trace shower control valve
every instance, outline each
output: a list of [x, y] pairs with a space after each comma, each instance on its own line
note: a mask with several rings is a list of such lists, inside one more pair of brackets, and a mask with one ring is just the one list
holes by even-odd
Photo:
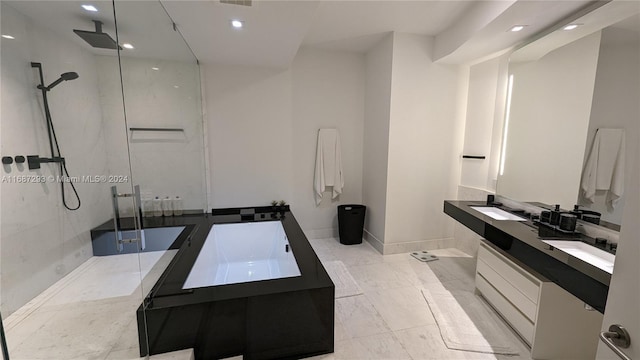
[[43, 163], [60, 163], [64, 164], [65, 160], [64, 157], [41, 158], [39, 155], [28, 155], [27, 157], [28, 169], [30, 170], [39, 169], [41, 168], [40, 164]]

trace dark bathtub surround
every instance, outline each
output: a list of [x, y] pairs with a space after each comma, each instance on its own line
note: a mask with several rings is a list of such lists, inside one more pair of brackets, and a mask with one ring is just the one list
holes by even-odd
[[[250, 208], [216, 209], [210, 214], [177, 218], [161, 218], [162, 226], [191, 225], [174, 258], [138, 309], [138, 324], [141, 356], [151, 355], [184, 349], [195, 348], [195, 359], [212, 359], [243, 355], [245, 359], [273, 359], [300, 358], [333, 352], [334, 346], [334, 301], [335, 287], [288, 207], [276, 213], [271, 206]], [[213, 224], [237, 223], [253, 221], [281, 221], [302, 276], [183, 290], [182, 287]]]
[[[553, 282], [600, 312], [604, 314], [611, 274], [562, 251], [553, 248], [542, 241], [538, 235], [538, 229], [530, 222], [505, 221], [495, 220], [475, 210], [470, 206], [484, 206], [486, 202], [474, 201], [444, 201], [444, 212], [479, 235], [490, 245], [500, 253], [524, 269], [530, 272], [543, 281], [549, 281]], [[605, 245], [597, 244], [595, 239], [580, 235], [575, 241], [582, 241], [606, 251], [612, 252]]]
[[[180, 217], [162, 217], [142, 218], [142, 226], [145, 231], [145, 248], [142, 252], [173, 250], [177, 250], [189, 236], [196, 226], [204, 221], [205, 217], [202, 213], [195, 215], [184, 215]], [[138, 244], [134, 242], [122, 244], [122, 249], [117, 249], [114, 231], [113, 218], [90, 231], [92, 242], [93, 256], [104, 256], [139, 252]], [[119, 229], [122, 231], [122, 236], [127, 239], [135, 237], [134, 218], [124, 217], [120, 219], [121, 224]]]

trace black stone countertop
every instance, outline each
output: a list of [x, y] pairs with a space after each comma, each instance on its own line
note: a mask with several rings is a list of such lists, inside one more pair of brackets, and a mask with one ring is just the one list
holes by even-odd
[[[291, 211], [272, 212], [271, 207], [257, 208], [214, 209], [216, 215], [205, 214], [164, 217], [143, 218], [143, 228], [183, 226], [187, 227], [176, 242], [179, 250], [145, 299], [145, 306], [154, 308], [168, 307], [220, 300], [247, 297], [286, 291], [293, 289], [310, 289], [334, 286], [332, 282], [296, 220]], [[182, 290], [182, 288], [213, 224], [248, 222], [252, 221], [281, 221], [302, 276], [199, 288]], [[90, 231], [95, 232], [113, 231], [113, 221], [110, 220]], [[121, 218], [121, 228], [126, 230], [133, 229], [133, 218]], [[249, 210], [249, 214], [244, 210]]]
[[[444, 212], [482, 237], [489, 245], [500, 253], [531, 273], [542, 281], [550, 281], [555, 283], [594, 308], [603, 313], [606, 301], [611, 274], [567, 253], [552, 247], [544, 242], [539, 238], [537, 229], [519, 221], [496, 220], [477, 211], [471, 206], [487, 206], [485, 202], [479, 201], [444, 201]], [[584, 236], [577, 240], [595, 245], [595, 240]]]

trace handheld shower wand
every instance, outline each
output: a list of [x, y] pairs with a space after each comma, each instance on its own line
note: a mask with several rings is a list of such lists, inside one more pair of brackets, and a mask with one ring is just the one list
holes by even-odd
[[[80, 76], [75, 72], [69, 72], [61, 74], [60, 78], [53, 82], [53, 83], [46, 87], [42, 84], [38, 85], [37, 88], [43, 90], [49, 91], [54, 87], [61, 83], [63, 81], [67, 81], [76, 79]], [[41, 69], [41, 64], [39, 68]]]
[[44, 86], [44, 77], [41, 63], [32, 62], [31, 67], [39, 69], [40, 84], [36, 87], [42, 91], [44, 109], [45, 113], [45, 118], [47, 125], [48, 138], [51, 152], [51, 158], [44, 158], [37, 155], [30, 155], [27, 157], [29, 169], [39, 169], [41, 163], [59, 163], [60, 175], [66, 175], [77, 200], [77, 206], [73, 208], [67, 204], [65, 194], [65, 185], [66, 181], [60, 181], [61, 185], [61, 193], [64, 207], [69, 210], [79, 210], [81, 203], [80, 198], [73, 182], [70, 181], [71, 178], [67, 169], [64, 157], [62, 157], [52, 120], [47, 97], [47, 92], [62, 82], [76, 79], [80, 76], [74, 72], [63, 73], [59, 78], [48, 86]]

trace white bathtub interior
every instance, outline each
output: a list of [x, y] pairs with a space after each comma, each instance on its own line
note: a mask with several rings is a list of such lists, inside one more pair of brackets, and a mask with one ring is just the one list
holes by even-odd
[[301, 274], [294, 255], [291, 249], [281, 221], [265, 221], [260, 222], [225, 224], [214, 224], [211, 229], [199, 254], [182, 288], [188, 289], [238, 283], [300, 276]]

